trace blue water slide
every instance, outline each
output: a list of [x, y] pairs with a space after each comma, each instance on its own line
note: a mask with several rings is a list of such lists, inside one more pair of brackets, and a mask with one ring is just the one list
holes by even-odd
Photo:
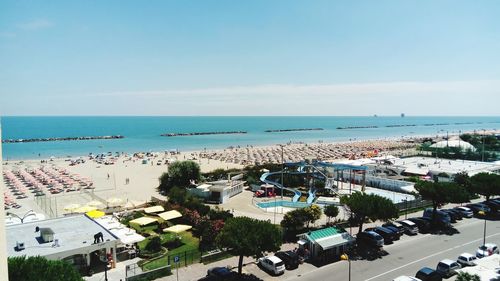
[[313, 188], [311, 188], [308, 192], [307, 204], [312, 204], [313, 200], [314, 202], [316, 190]]
[[278, 188], [288, 190], [295, 193], [294, 197], [292, 199], [293, 202], [298, 202], [298, 201], [302, 194], [301, 193], [301, 192], [295, 189], [286, 187], [283, 187], [280, 183], [266, 179], [270, 176], [278, 174], [281, 174], [281, 172], [272, 172], [274, 173], [267, 172], [262, 175], [260, 179], [262, 182], [276, 186]]

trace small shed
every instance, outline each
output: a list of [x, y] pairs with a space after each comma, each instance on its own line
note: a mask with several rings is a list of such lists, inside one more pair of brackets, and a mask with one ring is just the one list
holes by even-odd
[[299, 235], [300, 240], [298, 241], [299, 247], [299, 251], [308, 253], [309, 257], [313, 259], [337, 259], [344, 253], [354, 244], [355, 240], [352, 236], [343, 229], [339, 227], [330, 227], [328, 228], [320, 229]]

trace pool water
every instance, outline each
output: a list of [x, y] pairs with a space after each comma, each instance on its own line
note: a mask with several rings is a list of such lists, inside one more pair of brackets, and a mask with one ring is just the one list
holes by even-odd
[[263, 202], [257, 203], [257, 204], [258, 207], [263, 208], [282, 207], [295, 208], [301, 208], [306, 207], [310, 205], [305, 202], [296, 202], [288, 201], [279, 200], [275, 201]]

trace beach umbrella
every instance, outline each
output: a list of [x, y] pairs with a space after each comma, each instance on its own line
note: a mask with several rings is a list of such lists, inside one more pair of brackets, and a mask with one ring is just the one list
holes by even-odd
[[91, 206], [82, 206], [82, 207], [75, 209], [74, 212], [79, 213], [85, 213], [96, 210], [96, 208]]
[[88, 206], [94, 207], [98, 209], [104, 207], [104, 204], [102, 202], [95, 200], [88, 202], [87, 205]]
[[88, 216], [92, 218], [99, 218], [105, 215], [106, 214], [102, 211], [97, 210], [93, 210], [91, 211], [90, 211], [86, 213], [87, 215]]
[[113, 207], [115, 206], [119, 206], [123, 205], [123, 200], [120, 198], [109, 198], [107, 201], [108, 205]]
[[66, 205], [63, 209], [65, 211], [69, 212], [73, 212], [81, 206], [78, 204], [68, 204], [70, 205]]
[[163, 232], [169, 232], [178, 234], [185, 231], [189, 230], [193, 227], [192, 226], [179, 224], [177, 225], [176, 225], [163, 229]]

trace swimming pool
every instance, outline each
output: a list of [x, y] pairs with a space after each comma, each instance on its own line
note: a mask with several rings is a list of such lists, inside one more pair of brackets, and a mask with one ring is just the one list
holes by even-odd
[[288, 201], [279, 200], [275, 201], [263, 202], [257, 203], [257, 204], [258, 207], [263, 208], [282, 207], [293, 208], [301, 208], [306, 207], [310, 205], [305, 202], [296, 202]]

